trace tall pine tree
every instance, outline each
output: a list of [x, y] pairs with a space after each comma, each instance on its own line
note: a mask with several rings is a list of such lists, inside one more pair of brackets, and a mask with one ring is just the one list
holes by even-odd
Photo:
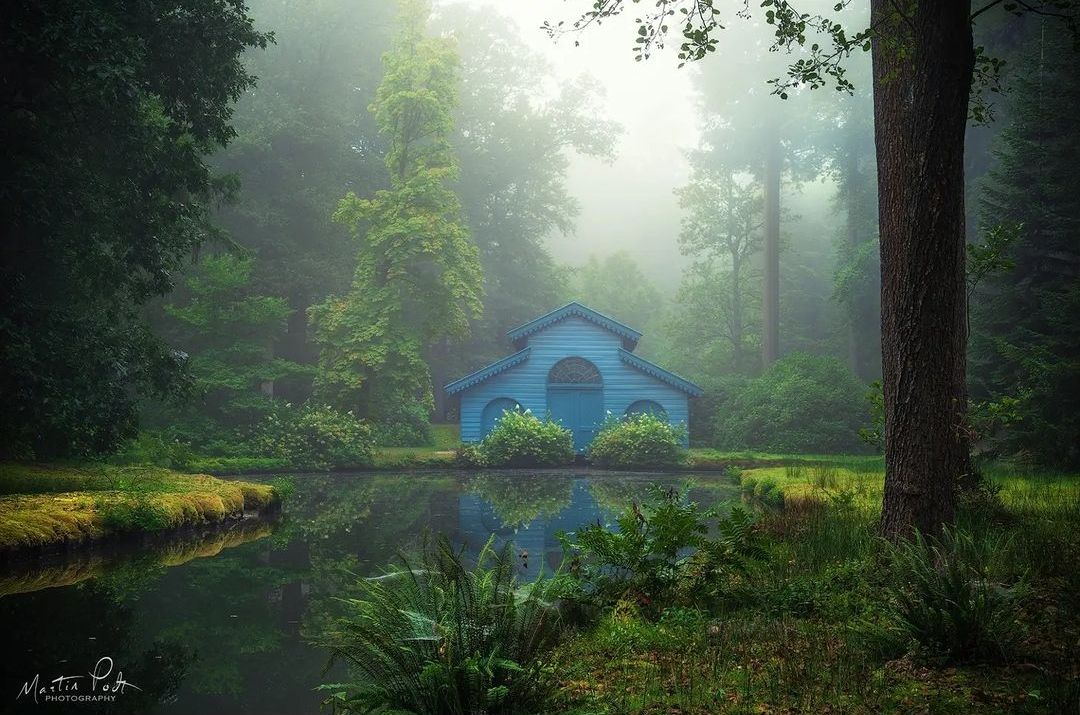
[[433, 399], [430, 370], [422, 355], [425, 347], [437, 341], [459, 338], [468, 332], [468, 321], [480, 312], [481, 272], [477, 249], [462, 221], [460, 201], [449, 186], [458, 173], [450, 141], [454, 127], [452, 113], [457, 100], [458, 58], [450, 40], [425, 36], [428, 6], [416, 0], [407, 0], [401, 4], [402, 29], [391, 51], [384, 58], [385, 74], [370, 109], [389, 145], [385, 160], [390, 187], [365, 200], [350, 192], [339, 204], [334, 219], [350, 227], [358, 243], [357, 266], [350, 291], [345, 296], [333, 297], [310, 310], [320, 351], [315, 394], [336, 407], [355, 410], [380, 426], [384, 443], [414, 443], [425, 438]]
[[972, 304], [971, 389], [975, 400], [1016, 400], [1014, 420], [1001, 431], [1005, 447], [1012, 452], [1027, 452], [1043, 463], [1080, 465], [1080, 322], [1080, 213], [1080, 116], [1066, 109], [1080, 105], [1080, 54], [1074, 51], [1071, 38], [1061, 25], [1046, 22], [1037, 35], [1014, 83], [1009, 110], [1011, 125], [1000, 134], [995, 149], [996, 164], [980, 187], [980, 219], [984, 233], [998, 226], [1019, 226], [1018, 239], [1011, 248], [1012, 269], [982, 280]]

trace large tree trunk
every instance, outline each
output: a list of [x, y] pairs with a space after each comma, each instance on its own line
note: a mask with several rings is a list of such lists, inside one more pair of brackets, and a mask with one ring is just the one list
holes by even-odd
[[764, 175], [765, 231], [763, 257], [764, 269], [762, 312], [762, 370], [767, 369], [779, 356], [779, 245], [780, 223], [780, 192], [782, 161], [780, 141], [774, 137], [769, 146]]
[[881, 255], [882, 341], [885, 412], [885, 490], [880, 529], [885, 536], [896, 539], [917, 530], [932, 534], [955, 519], [956, 484], [969, 469], [969, 454], [964, 425], [966, 406], [966, 315], [963, 157], [966, 119], [973, 66], [970, 2], [927, 0], [900, 4], [909, 14], [898, 15], [894, 0], [872, 0], [872, 23], [879, 33], [873, 48], [875, 127], [878, 167]]

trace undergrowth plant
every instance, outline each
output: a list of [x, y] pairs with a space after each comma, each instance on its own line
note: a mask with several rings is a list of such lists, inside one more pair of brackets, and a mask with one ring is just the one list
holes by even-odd
[[360, 581], [361, 596], [345, 601], [350, 612], [325, 642], [334, 658], [350, 664], [357, 677], [354, 682], [322, 686], [331, 693], [326, 703], [336, 712], [405, 712], [426, 715], [504, 714], [536, 712], [549, 692], [550, 683], [537, 658], [556, 643], [561, 628], [557, 601], [567, 588], [567, 579], [559, 576], [518, 584], [509, 545], [496, 552], [490, 540], [480, 552], [475, 568], [467, 568], [462, 553], [442, 537], [433, 544], [425, 544], [418, 561], [403, 556], [400, 563], [381, 576]]
[[888, 547], [886, 551], [891, 573], [886, 590], [886, 624], [898, 636], [915, 642], [929, 655], [951, 662], [995, 662], [1006, 660], [1022, 634], [1018, 619], [1022, 602], [1028, 591], [1026, 576], [1009, 583], [999, 579], [991, 567], [995, 552], [1008, 550], [1010, 544], [997, 540], [992, 542], [976, 541], [967, 531], [946, 529], [939, 539], [927, 539], [917, 532], [911, 540]]
[[584, 597], [603, 608], [627, 600], [648, 610], [695, 601], [707, 595], [709, 582], [730, 572], [745, 570], [751, 561], [765, 557], [752, 529], [754, 520], [750, 513], [736, 506], [726, 518], [720, 516], [715, 508], [703, 508], [688, 499], [689, 484], [682, 489], [667, 489], [653, 485], [646, 500], [640, 504], [634, 503], [617, 518], [617, 530], [613, 531], [600, 524], [587, 526], [572, 535], [562, 535], [563, 549], [571, 558], [571, 571], [583, 584]]

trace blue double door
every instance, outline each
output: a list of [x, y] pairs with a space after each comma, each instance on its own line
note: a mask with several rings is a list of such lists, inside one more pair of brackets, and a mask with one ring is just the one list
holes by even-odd
[[547, 406], [552, 418], [571, 430], [576, 451], [583, 452], [591, 442], [604, 417], [602, 386], [575, 385], [549, 385], [547, 391]]

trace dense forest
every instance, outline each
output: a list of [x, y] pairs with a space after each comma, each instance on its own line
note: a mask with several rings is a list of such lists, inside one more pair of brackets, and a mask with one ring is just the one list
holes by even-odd
[[[673, 188], [683, 215], [676, 245], [686, 269], [674, 285], [607, 238], [571, 265], [552, 258], [551, 236], [574, 233], [579, 200], [566, 189], [572, 156], [611, 157], [619, 150], [620, 119], [596, 113], [591, 78], [539, 92], [546, 66], [505, 16], [460, 5], [413, 10], [405, 21], [388, 2], [330, 2], [311, 9], [256, 2], [249, 7], [177, 4], [183, 30], [90, 6], [55, 13], [23, 8], [19, 36], [5, 43], [5, 67], [25, 68], [8, 79], [4, 333], [5, 451], [10, 458], [107, 455], [142, 440], [220, 456], [252, 454], [270, 425], [304, 419], [305, 410], [329, 407], [324, 419], [358, 418], [385, 446], [430, 444], [430, 424], [455, 418], [441, 385], [501, 355], [505, 330], [573, 299], [644, 330], [643, 350], [708, 388], [694, 406], [693, 443], [706, 447], [776, 451], [860, 451], [871, 426], [874, 381], [881, 377], [874, 139], [867, 56], [851, 57], [852, 92], [802, 92], [783, 101], [766, 91], [762, 79], [783, 74], [786, 57], [760, 57], [763, 32], [734, 33], [719, 62], [694, 67], [701, 143], [688, 152], [689, 181]], [[1069, 188], [1076, 131], [1056, 108], [1073, 85], [1074, 54], [1065, 24], [1030, 16], [978, 27], [1001, 64], [991, 119], [968, 130], [979, 152], [967, 160], [970, 427], [978, 453], [1075, 466], [1078, 459], [1076, 329], [1076, 212]], [[78, 58], [103, 42], [111, 51], [92, 67]], [[197, 40], [208, 27], [224, 39], [210, 46]]]
[[[3, 257], [0, 274], [0, 624], [100, 607], [148, 690], [128, 707], [237, 710], [241, 698], [284, 692], [300, 713], [318, 701], [341, 712], [489, 713], [940, 712], [1076, 712], [1080, 699], [1080, 141], [1080, 10], [1073, 0], [900, 1], [573, 0], [515, 7], [489, 0], [139, 0], [19, 0], [5, 11], [0, 47]], [[461, 391], [530, 360], [529, 325], [566, 307], [583, 345], [600, 325], [621, 378], [570, 351], [543, 367], [546, 415], [494, 391], [472, 410]], [[583, 429], [552, 414], [553, 394], [595, 406]], [[610, 408], [630, 369], [652, 391]], [[272, 684], [251, 673], [296, 657], [305, 664]], [[235, 592], [243, 614], [195, 599], [216, 589]], [[37, 633], [20, 624], [17, 642], [41, 669]], [[129, 553], [107, 551], [132, 535], [148, 538]], [[160, 630], [135, 639], [135, 613]], [[315, 651], [334, 658], [321, 675], [309, 666]], [[682, 413], [650, 399], [673, 393]]]

